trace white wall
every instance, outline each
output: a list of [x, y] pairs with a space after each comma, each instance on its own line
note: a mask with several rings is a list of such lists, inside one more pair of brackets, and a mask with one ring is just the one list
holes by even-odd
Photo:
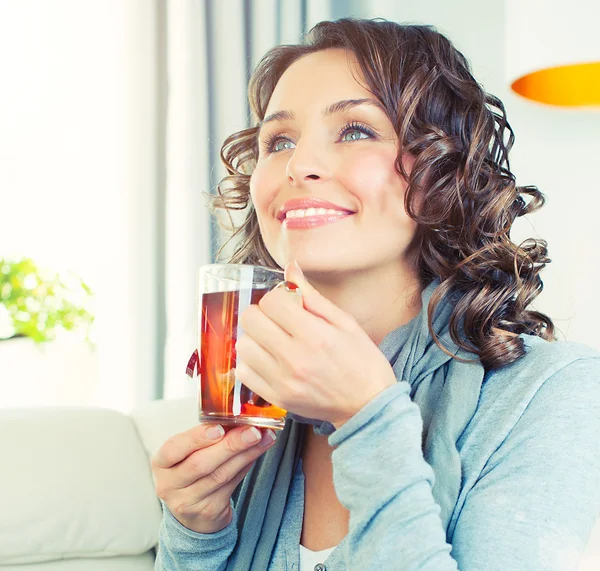
[[[144, 0], [51, 0], [0, 0], [0, 68], [2, 75], [0, 97], [0, 256], [27, 255], [54, 269], [69, 268], [78, 273], [96, 292], [98, 352], [92, 356], [80, 348], [55, 347], [64, 359], [72, 359], [80, 364], [79, 378], [72, 379], [89, 388], [80, 401], [125, 409], [151, 398], [156, 378], [155, 345], [157, 294], [154, 240], [156, 229], [156, 66], [156, 2]], [[0, 358], [0, 404], [10, 401], [9, 387], [27, 374], [27, 361]], [[44, 380], [47, 387], [63, 386], [64, 368], [48, 368]], [[2, 345], [3, 354], [17, 346], [9, 342]]]
[[519, 185], [535, 185], [548, 197], [546, 206], [527, 220], [519, 220], [512, 235], [515, 242], [530, 236], [546, 239], [549, 243], [549, 254], [553, 261], [542, 274], [545, 288], [535, 305], [553, 318], [559, 330], [559, 336], [586, 343], [600, 349], [600, 304], [597, 299], [600, 288], [600, 270], [596, 258], [600, 245], [598, 215], [600, 208], [600, 178], [598, 171], [600, 152], [600, 110], [565, 110], [534, 104], [511, 93], [505, 80], [505, 23], [503, 3], [468, 0], [449, 2], [442, 0], [422, 0], [418, 2], [398, 2], [394, 0], [364, 0], [355, 15], [365, 17], [382, 17], [404, 23], [432, 24], [449, 37], [471, 62], [475, 76], [487, 90], [501, 98], [506, 106], [508, 119], [515, 132], [516, 142], [511, 155], [511, 166]]

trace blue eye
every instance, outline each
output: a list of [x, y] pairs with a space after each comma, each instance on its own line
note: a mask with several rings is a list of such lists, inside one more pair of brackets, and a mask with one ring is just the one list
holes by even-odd
[[351, 142], [361, 140], [375, 138], [375, 133], [371, 129], [365, 126], [355, 122], [353, 122], [344, 126], [340, 131], [339, 135], [341, 142]]
[[286, 139], [278, 139], [272, 143], [270, 147], [273, 152], [277, 152], [279, 151], [293, 148], [293, 144], [290, 140]]
[[265, 154], [269, 154], [291, 149], [293, 148], [294, 144], [293, 142], [286, 138], [285, 138], [278, 134], [273, 134], [275, 135], [268, 136], [262, 145]]
[[[376, 139], [377, 135], [374, 131], [366, 126], [356, 122], [352, 122], [343, 126], [338, 135], [338, 142], [347, 143], [361, 140]], [[292, 149], [296, 146], [294, 142], [280, 134], [274, 134], [267, 137], [261, 146], [266, 155]]]
[[342, 137], [342, 141], [354, 141], [362, 139], [369, 138], [369, 136], [361, 130], [357, 129], [353, 129], [345, 132]]

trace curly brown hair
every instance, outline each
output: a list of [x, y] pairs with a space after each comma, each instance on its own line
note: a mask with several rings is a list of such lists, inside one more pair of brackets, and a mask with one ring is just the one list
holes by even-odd
[[[439, 345], [432, 323], [436, 305], [447, 295], [455, 305], [450, 322], [451, 337], [458, 346], [477, 355], [486, 369], [501, 368], [525, 355], [522, 332], [554, 340], [554, 325], [547, 315], [526, 309], [543, 288], [539, 273], [548, 262], [546, 241], [530, 239], [518, 245], [511, 241], [510, 230], [515, 219], [541, 208], [545, 198], [535, 186], [517, 186], [507, 157], [515, 139], [501, 101], [484, 90], [473, 77], [467, 59], [433, 26], [403, 25], [383, 20], [344, 19], [318, 23], [300, 44], [274, 47], [261, 60], [250, 79], [248, 97], [257, 125], [229, 136], [222, 146], [221, 157], [228, 171], [211, 200], [212, 209], [239, 210], [247, 208], [247, 215], [230, 238], [238, 244], [230, 261], [278, 267], [262, 240], [249, 191], [249, 178], [258, 157], [258, 131], [274, 88], [284, 72], [296, 59], [319, 50], [342, 47], [355, 55], [369, 90], [381, 102], [397, 133], [399, 144], [396, 168], [407, 181], [405, 209], [417, 223], [416, 264], [423, 288], [434, 279], [441, 281], [428, 307], [430, 333]], [[402, 162], [404, 152], [415, 158], [410, 174], [405, 171]], [[416, 195], [420, 197], [418, 211], [415, 207]]]

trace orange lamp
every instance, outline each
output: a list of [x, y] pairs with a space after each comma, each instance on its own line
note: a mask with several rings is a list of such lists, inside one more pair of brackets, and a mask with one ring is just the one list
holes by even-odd
[[600, 107], [600, 2], [596, 0], [571, 0], [561, 3], [556, 3], [545, 0], [506, 0], [506, 66], [509, 83], [514, 92], [530, 100], [545, 104], [564, 107]]

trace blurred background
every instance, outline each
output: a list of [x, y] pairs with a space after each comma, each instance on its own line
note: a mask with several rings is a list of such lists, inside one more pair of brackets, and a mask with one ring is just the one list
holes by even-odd
[[[519, 185], [535, 184], [547, 195], [547, 205], [542, 211], [520, 221], [513, 235], [515, 242], [530, 236], [548, 239], [552, 263], [543, 273], [545, 289], [535, 305], [554, 319], [561, 337], [600, 348], [599, 268], [596, 259], [598, 245], [600, 106], [577, 101], [562, 105], [533, 101], [515, 93], [510, 86], [534, 57], [543, 59], [563, 46], [559, 40], [571, 33], [573, 46], [594, 52], [590, 60], [600, 61], [599, 34], [585, 31], [600, 15], [592, 0], [579, 0], [553, 10], [554, 25], [543, 2], [484, 2], [473, 0], [403, 2], [387, 0], [0, 0], [0, 299], [0, 407], [63, 405], [98, 405], [125, 411], [152, 399], [184, 397], [195, 393], [195, 383], [183, 374], [196, 339], [196, 268], [213, 260], [222, 236], [206, 211], [203, 193], [211, 191], [224, 174], [217, 154], [225, 136], [247, 126], [250, 118], [244, 91], [252, 68], [270, 46], [295, 42], [318, 21], [351, 16], [436, 25], [467, 57], [480, 84], [503, 100], [517, 138], [510, 161]], [[533, 40], [536, 26], [550, 36], [550, 49]]]

